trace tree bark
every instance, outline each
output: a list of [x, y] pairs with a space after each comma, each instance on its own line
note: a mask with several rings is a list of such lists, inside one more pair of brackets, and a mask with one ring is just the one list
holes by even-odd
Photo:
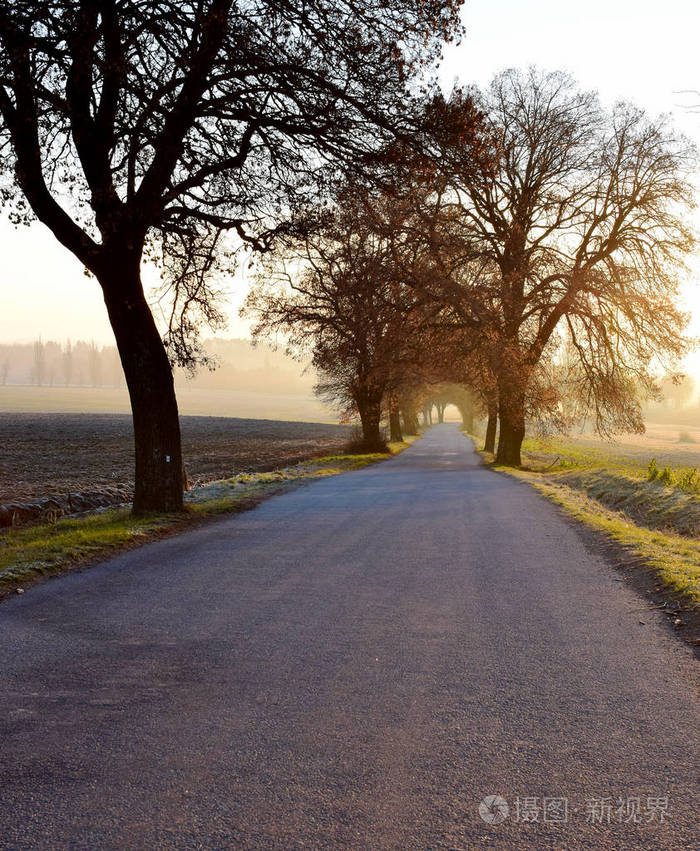
[[488, 415], [485, 439], [484, 452], [495, 453], [495, 446], [498, 421], [498, 407], [495, 402], [488, 405]]
[[182, 510], [184, 481], [179, 420], [172, 370], [161, 338], [143, 292], [139, 270], [140, 258], [122, 259], [112, 261], [100, 279], [111, 325], [114, 333], [129, 392], [133, 417], [135, 456], [135, 489], [133, 505], [134, 514], [153, 512], [173, 512]]
[[444, 423], [444, 414], [446, 405], [438, 402], [436, 406], [437, 407], [438, 421], [440, 424]]
[[367, 452], [387, 452], [386, 443], [380, 427], [382, 401], [383, 393], [379, 390], [370, 386], [365, 385], [357, 388], [355, 395], [355, 401], [360, 417], [363, 435], [363, 449]]
[[499, 388], [499, 417], [500, 425], [498, 445], [496, 459], [498, 463], [510, 466], [521, 466], [521, 446], [525, 435], [524, 392], [520, 389], [506, 388]]
[[401, 423], [398, 406], [392, 404], [389, 414], [390, 436], [390, 440], [393, 442], [403, 442], [403, 437], [401, 427]]
[[369, 405], [364, 410], [360, 410], [360, 415], [362, 427], [364, 449], [368, 452], [381, 452], [386, 450], [386, 445], [381, 433], [380, 424], [380, 419], [381, 415], [379, 406]]

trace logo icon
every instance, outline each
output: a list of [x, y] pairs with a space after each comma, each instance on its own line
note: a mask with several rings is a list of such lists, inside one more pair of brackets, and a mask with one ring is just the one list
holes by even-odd
[[498, 825], [505, 821], [509, 814], [509, 808], [505, 799], [498, 795], [487, 795], [478, 805], [479, 814], [483, 821], [489, 824]]

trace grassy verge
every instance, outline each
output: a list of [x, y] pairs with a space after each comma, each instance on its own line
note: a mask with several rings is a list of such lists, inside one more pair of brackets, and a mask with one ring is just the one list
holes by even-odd
[[[359, 469], [391, 456], [379, 453], [366, 455], [330, 455], [271, 472], [242, 474], [190, 491], [186, 496], [187, 510], [182, 514], [161, 514], [135, 518], [127, 508], [116, 508], [83, 517], [61, 519], [54, 523], [9, 530], [0, 536], [0, 597], [19, 591], [47, 577], [103, 560], [118, 552], [136, 547], [153, 540], [187, 530], [213, 516], [247, 510], [254, 507], [266, 498], [320, 478]], [[410, 437], [406, 442], [389, 445], [390, 455], [399, 453], [412, 442]]]
[[700, 496], [695, 489], [694, 478], [685, 468], [671, 469], [662, 477], [655, 473], [651, 458], [642, 459], [637, 452], [627, 454], [624, 445], [588, 445], [573, 439], [543, 440], [532, 438], [523, 445], [523, 468], [515, 469], [495, 465], [493, 456], [481, 452], [486, 463], [494, 469], [526, 481], [576, 519], [614, 543], [620, 556], [617, 561], [633, 571], [637, 585], [646, 589], [672, 617], [675, 626], [681, 628], [693, 624], [693, 636], [700, 613]]

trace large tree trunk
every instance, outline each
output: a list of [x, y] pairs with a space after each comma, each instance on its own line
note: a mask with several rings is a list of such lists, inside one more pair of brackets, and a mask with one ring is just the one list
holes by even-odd
[[363, 449], [367, 452], [383, 452], [387, 451], [386, 443], [380, 427], [381, 415], [381, 405], [383, 393], [372, 386], [362, 386], [357, 388], [355, 399], [361, 422], [363, 435]]
[[498, 409], [497, 404], [495, 402], [488, 404], [488, 415], [485, 439], [484, 452], [495, 453], [495, 445], [498, 420]]
[[163, 343], [143, 293], [138, 260], [123, 260], [113, 263], [108, 271], [100, 278], [111, 325], [114, 332], [129, 392], [132, 410], [135, 442], [135, 489], [133, 507], [134, 514], [179, 511], [183, 509], [183, 489], [184, 483], [179, 420], [172, 372]]
[[403, 442], [403, 437], [401, 427], [401, 421], [398, 407], [396, 403], [392, 402], [390, 406], [389, 416], [390, 436], [390, 440], [393, 442]]
[[499, 415], [500, 427], [498, 445], [496, 456], [497, 463], [512, 466], [521, 466], [521, 447], [525, 433], [525, 394], [523, 389], [510, 387], [506, 388], [499, 387]]
[[444, 415], [446, 404], [438, 402], [436, 406], [438, 415], [438, 423], [440, 424], [444, 423]]
[[386, 451], [386, 445], [382, 435], [380, 425], [381, 413], [380, 406], [369, 404], [364, 410], [360, 410], [360, 415], [362, 427], [364, 449], [369, 453]]

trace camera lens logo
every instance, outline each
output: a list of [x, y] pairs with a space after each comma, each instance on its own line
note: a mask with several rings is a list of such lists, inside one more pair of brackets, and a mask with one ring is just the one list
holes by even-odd
[[487, 795], [480, 803], [478, 808], [480, 816], [484, 822], [494, 825], [499, 825], [509, 816], [509, 808], [505, 799], [498, 795]]

